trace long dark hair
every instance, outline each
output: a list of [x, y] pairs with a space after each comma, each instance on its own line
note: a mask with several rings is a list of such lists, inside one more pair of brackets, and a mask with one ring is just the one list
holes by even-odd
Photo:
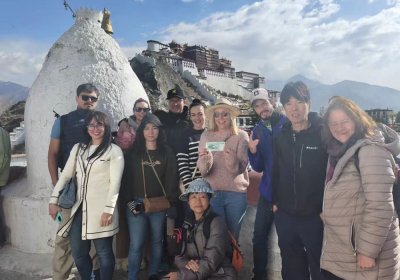
[[84, 142], [82, 143], [86, 145], [85, 151], [88, 148], [92, 140], [88, 132], [88, 126], [93, 119], [98, 123], [100, 123], [104, 125], [104, 135], [101, 143], [96, 149], [93, 154], [88, 157], [88, 161], [89, 160], [93, 158], [102, 156], [111, 145], [111, 139], [112, 141], [111, 132], [110, 118], [105, 113], [98, 111], [93, 111], [88, 114], [88, 115], [85, 120], [84, 132], [85, 138]]
[[156, 148], [158, 152], [163, 152], [165, 149], [167, 144], [166, 143], [166, 136], [163, 128], [160, 121], [159, 120], [156, 116], [151, 113], [148, 113], [143, 119], [141, 123], [136, 132], [136, 138], [132, 148], [134, 153], [138, 155], [141, 155], [146, 154], [146, 142], [144, 136], [144, 130], [145, 126], [149, 123], [151, 123], [158, 127], [159, 131], [156, 144], [157, 146]]

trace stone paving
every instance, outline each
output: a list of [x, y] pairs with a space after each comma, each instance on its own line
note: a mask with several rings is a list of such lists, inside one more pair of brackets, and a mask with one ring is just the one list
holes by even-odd
[[[29, 254], [20, 252], [10, 246], [6, 246], [0, 249], [0, 280], [7, 280], [12, 279], [25, 280], [29, 279], [34, 280], [38, 280], [51, 279], [51, 254]], [[251, 279], [252, 275], [252, 237], [254, 221], [256, 211], [255, 207], [249, 206], [246, 213], [243, 223], [239, 241], [245, 257], [245, 263], [243, 268], [239, 275], [238, 279], [244, 280]], [[280, 268], [281, 270], [279, 251], [277, 247], [276, 235], [274, 231], [271, 238], [271, 247], [268, 258], [269, 258], [269, 266], [271, 269], [268, 280], [280, 280]], [[123, 280], [128, 279], [127, 273], [121, 269], [116, 271], [113, 280]], [[147, 280], [146, 276], [143, 271], [140, 280]], [[70, 280], [80, 280], [79, 276], [70, 277]]]
[[[0, 280], [7, 280], [12, 279], [25, 280], [29, 279], [34, 280], [38, 280], [51, 279], [51, 254], [31, 254], [20, 252], [8, 245], [0, 249]], [[258, 183], [256, 179], [252, 183], [248, 190], [248, 198], [249, 204], [242, 225], [239, 241], [245, 260], [244, 266], [237, 279], [244, 280], [252, 278], [253, 255], [252, 250], [252, 241], [256, 209], [255, 205], [258, 199], [257, 188]], [[268, 266], [270, 270], [268, 275], [268, 279], [273, 280], [282, 280], [280, 275], [281, 265], [280, 255], [277, 243], [277, 238], [275, 228], [270, 237], [270, 248], [268, 256], [269, 263]], [[128, 279], [126, 271], [120, 269], [115, 272], [113, 280], [123, 280]], [[148, 279], [143, 271], [140, 279], [144, 280]], [[80, 280], [79, 276], [76, 275], [68, 280], [74, 279]], [[117, 263], [117, 268], [125, 267]]]

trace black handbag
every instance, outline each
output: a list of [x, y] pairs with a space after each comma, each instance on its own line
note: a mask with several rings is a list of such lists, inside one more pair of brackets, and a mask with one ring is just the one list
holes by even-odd
[[75, 178], [71, 178], [69, 182], [65, 185], [60, 195], [58, 200], [58, 204], [61, 208], [68, 209], [72, 208], [76, 201], [76, 192], [77, 188], [76, 187]]
[[174, 228], [172, 234], [168, 235], [167, 236], [166, 240], [167, 244], [168, 254], [171, 256], [176, 256], [181, 255], [184, 253], [186, 234], [186, 230], [183, 228]]
[[[77, 184], [76, 179], [76, 174], [75, 172], [75, 176], [72, 178], [70, 180], [64, 187], [59, 196], [58, 200], [58, 204], [61, 208], [68, 209], [72, 208], [76, 201]], [[75, 157], [75, 165], [74, 169], [76, 169], [76, 164], [78, 153], [80, 149], [80, 145], [79, 144]]]

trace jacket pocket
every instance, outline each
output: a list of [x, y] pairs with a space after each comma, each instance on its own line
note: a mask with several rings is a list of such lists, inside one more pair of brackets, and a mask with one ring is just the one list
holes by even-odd
[[354, 255], [356, 255], [356, 236], [355, 225], [353, 221], [350, 228], [350, 244]]

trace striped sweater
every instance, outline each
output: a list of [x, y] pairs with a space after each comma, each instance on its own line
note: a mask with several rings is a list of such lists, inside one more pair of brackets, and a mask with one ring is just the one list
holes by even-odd
[[179, 176], [182, 182], [185, 189], [187, 188], [190, 183], [193, 179], [201, 177], [200, 171], [197, 169], [194, 178], [193, 173], [196, 169], [198, 157], [198, 147], [201, 135], [204, 130], [196, 130], [191, 127], [191, 128], [186, 129], [183, 133], [182, 141], [179, 143], [179, 147], [177, 151], [177, 159]]

